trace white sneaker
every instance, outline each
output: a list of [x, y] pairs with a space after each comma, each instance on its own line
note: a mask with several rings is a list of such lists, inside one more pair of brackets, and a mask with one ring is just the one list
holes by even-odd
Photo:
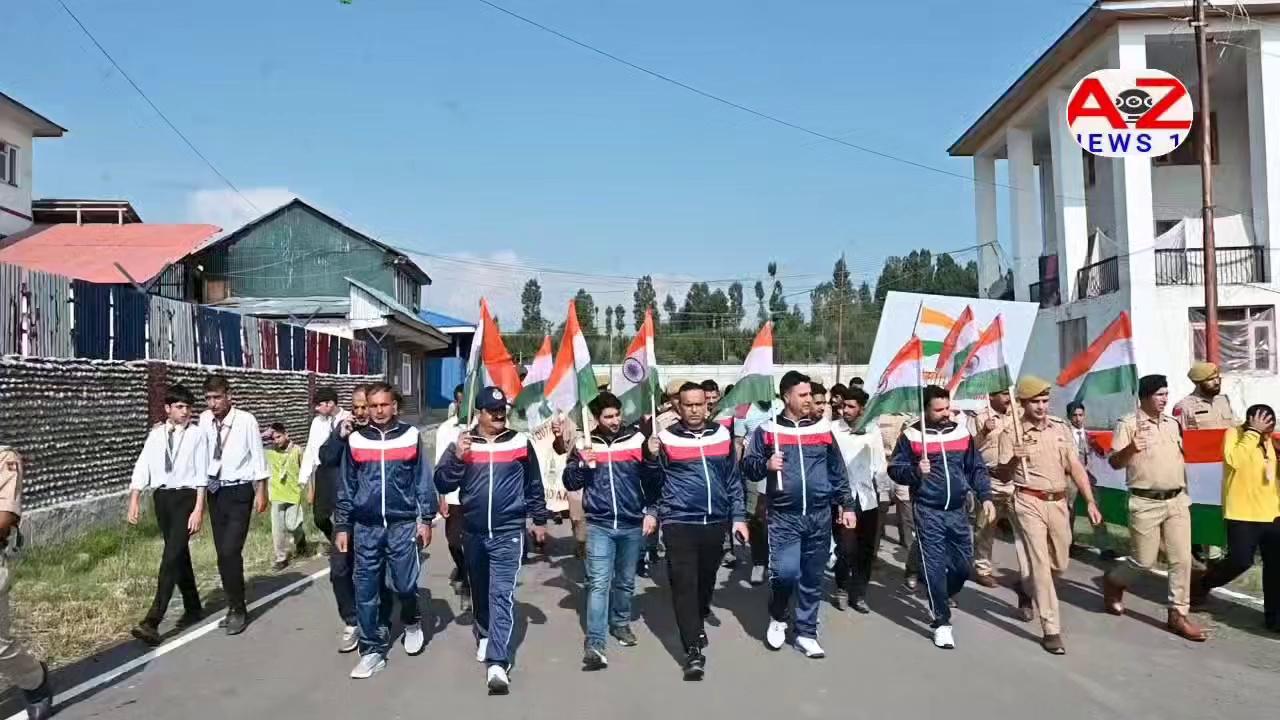
[[338, 650], [339, 653], [349, 653], [355, 651], [358, 646], [359, 635], [358, 628], [354, 626], [344, 626], [340, 639]]
[[943, 625], [935, 629], [934, 634], [934, 645], [941, 649], [953, 649], [956, 647], [954, 639], [952, 626], [948, 625]]
[[355, 668], [351, 672], [350, 677], [354, 679], [366, 679], [379, 672], [385, 668], [386, 662], [384, 656], [378, 653], [369, 653], [361, 657], [359, 662]]
[[764, 584], [765, 574], [765, 566], [761, 565], [752, 566], [750, 577], [750, 585], [757, 586]]
[[766, 635], [766, 642], [769, 648], [773, 650], [779, 650], [784, 646], [786, 641], [787, 623], [778, 621], [770, 621]]
[[487, 686], [490, 694], [495, 695], [504, 695], [508, 693], [509, 689], [509, 679], [507, 673], [503, 667], [497, 664], [489, 666], [487, 673]]
[[407, 655], [414, 656], [419, 654], [424, 650], [426, 640], [420, 623], [411, 625], [405, 626], [402, 638], [402, 645]]
[[797, 637], [796, 642], [797, 649], [803, 653], [807, 658], [818, 659], [825, 657], [825, 651], [814, 638], [802, 637]]
[[483, 638], [479, 640], [475, 656], [476, 662], [485, 662], [487, 653], [488, 638]]

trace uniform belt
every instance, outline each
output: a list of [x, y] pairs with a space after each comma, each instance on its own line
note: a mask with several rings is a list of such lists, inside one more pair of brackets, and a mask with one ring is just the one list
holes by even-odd
[[1180, 488], [1172, 490], [1154, 490], [1130, 488], [1129, 490], [1130, 494], [1146, 499], [1158, 501], [1168, 500], [1176, 497], [1183, 493], [1184, 489]]
[[1022, 493], [1035, 497], [1043, 501], [1052, 502], [1066, 498], [1066, 492], [1049, 492], [1021, 486], [1017, 486], [1016, 491]]

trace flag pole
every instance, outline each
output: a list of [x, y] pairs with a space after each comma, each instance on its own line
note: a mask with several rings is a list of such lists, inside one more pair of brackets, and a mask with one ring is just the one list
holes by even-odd
[[[921, 342], [919, 359], [917, 363], [918, 395], [920, 407], [921, 456], [927, 459], [927, 438], [925, 424], [925, 410], [923, 396], [924, 381], [923, 376], [923, 349]], [[918, 327], [921, 319], [924, 301], [920, 300], [918, 306], [917, 316], [913, 325], [912, 336], [918, 339]]]
[[[773, 409], [772, 418], [772, 424], [775, 453], [781, 454], [780, 443], [780, 435], [777, 422], [778, 414], [776, 406], [771, 403], [771, 408]], [[783, 488], [783, 474], [781, 468], [777, 473], [777, 487], [780, 492]], [[773, 350], [771, 346], [771, 367], [772, 365], [772, 354]], [[800, 461], [803, 462], [803, 457]], [[772, 377], [770, 381], [772, 384]]]

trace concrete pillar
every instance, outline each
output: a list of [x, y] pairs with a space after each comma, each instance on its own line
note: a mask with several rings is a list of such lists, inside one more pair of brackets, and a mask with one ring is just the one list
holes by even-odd
[[987, 155], [975, 155], [973, 159], [975, 184], [974, 184], [976, 231], [978, 250], [979, 297], [985, 297], [992, 286], [1002, 276], [998, 251], [997, 206], [995, 157]]
[[1038, 259], [1041, 253], [1042, 242], [1038, 232], [1036, 170], [1034, 162], [1032, 136], [1029, 130], [1021, 128], [1009, 128], [1006, 132], [1010, 204], [1010, 227], [1013, 238], [1015, 300], [1029, 301], [1029, 285], [1038, 281]]
[[[1134, 341], [1135, 357], [1140, 375], [1161, 371], [1169, 364], [1159, 355], [1172, 350], [1160, 347], [1161, 341], [1158, 329], [1167, 320], [1160, 319], [1155, 286], [1154, 221], [1152, 205], [1152, 176], [1150, 159], [1144, 155], [1108, 159], [1113, 168], [1117, 242], [1123, 250], [1119, 268], [1121, 292], [1128, 294]], [[1146, 68], [1146, 45], [1144, 32], [1122, 24], [1117, 27], [1113, 49], [1114, 68]], [[1090, 333], [1102, 332], [1100, 328], [1090, 328]]]
[[1088, 246], [1088, 225], [1082, 151], [1074, 139], [1066, 120], [1067, 91], [1056, 89], [1050, 92], [1048, 100], [1048, 117], [1053, 173], [1053, 192], [1055, 204], [1055, 232], [1061, 294], [1064, 304], [1078, 298], [1076, 286], [1077, 272], [1085, 263]]
[[1274, 281], [1275, 273], [1280, 267], [1280, 232], [1273, 234], [1272, 228], [1280, 228], [1280, 137], [1268, 137], [1267, 129], [1268, 125], [1274, 130], [1280, 127], [1280, 29], [1273, 25], [1259, 25], [1254, 39], [1248, 42], [1259, 50], [1246, 55], [1248, 115], [1253, 224], [1255, 242], [1267, 248], [1267, 278]]

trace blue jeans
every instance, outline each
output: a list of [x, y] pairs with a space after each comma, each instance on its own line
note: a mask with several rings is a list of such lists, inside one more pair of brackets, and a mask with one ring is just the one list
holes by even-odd
[[630, 622], [637, 564], [645, 544], [642, 529], [638, 527], [613, 527], [589, 524], [587, 530], [586, 552], [589, 583], [586, 622], [587, 628], [586, 647], [603, 650], [606, 644], [606, 629], [628, 626]]

